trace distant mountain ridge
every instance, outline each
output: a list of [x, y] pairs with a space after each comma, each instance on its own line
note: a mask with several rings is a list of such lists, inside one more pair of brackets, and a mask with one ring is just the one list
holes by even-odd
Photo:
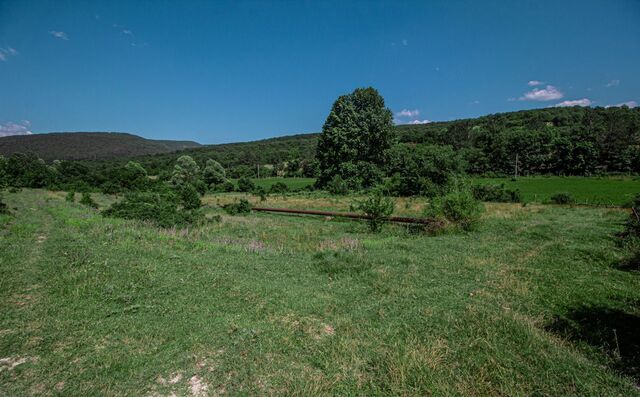
[[196, 142], [190, 141], [152, 140], [128, 133], [110, 132], [58, 132], [53, 133], [0, 137], [0, 155], [9, 156], [17, 152], [33, 152], [46, 161], [59, 160], [101, 160], [123, 158], [166, 153], [203, 146]]

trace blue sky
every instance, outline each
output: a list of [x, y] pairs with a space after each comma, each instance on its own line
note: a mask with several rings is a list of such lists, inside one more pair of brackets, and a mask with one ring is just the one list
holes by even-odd
[[158, 139], [192, 139], [204, 143], [232, 142], [320, 130], [334, 99], [358, 87], [373, 86], [380, 91], [399, 123], [449, 120], [500, 112], [568, 104], [603, 106], [640, 103], [640, 1], [302, 1], [52, 1], [0, 0], [0, 135], [62, 131], [121, 131]]

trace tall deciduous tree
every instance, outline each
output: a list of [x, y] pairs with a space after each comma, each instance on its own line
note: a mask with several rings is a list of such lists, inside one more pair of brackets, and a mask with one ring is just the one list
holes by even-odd
[[187, 184], [194, 185], [198, 184], [199, 178], [200, 168], [194, 160], [193, 158], [187, 155], [182, 155], [184, 156], [179, 157], [175, 164], [171, 179], [172, 184], [177, 187], [181, 187]]
[[225, 170], [221, 164], [213, 159], [209, 159], [206, 163], [203, 173], [204, 182], [208, 185], [215, 184], [213, 185], [225, 183], [226, 179], [226, 174]]
[[376, 172], [371, 172], [371, 168], [381, 168], [386, 161], [388, 149], [393, 145], [395, 138], [391, 111], [385, 107], [384, 100], [375, 88], [357, 88], [352, 93], [341, 96], [335, 101], [323, 127], [318, 143], [316, 156], [319, 166], [318, 186], [325, 186], [332, 178], [339, 176], [355, 184], [369, 185], [374, 182], [369, 178], [360, 178], [358, 170], [367, 171], [368, 176]]

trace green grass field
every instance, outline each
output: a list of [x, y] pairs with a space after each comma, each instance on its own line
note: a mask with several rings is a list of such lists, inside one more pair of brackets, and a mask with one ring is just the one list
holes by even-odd
[[[383, 234], [369, 234], [364, 223], [324, 218], [259, 214], [231, 217], [212, 207], [217, 200], [230, 199], [229, 195], [206, 197], [210, 213], [222, 214], [222, 222], [181, 230], [162, 230], [140, 222], [103, 218], [94, 210], [64, 201], [64, 193], [25, 190], [3, 196], [14, 214], [0, 218], [0, 395], [120, 396], [137, 395], [181, 396], [230, 395], [556, 395], [623, 396], [638, 395], [640, 292], [637, 273], [623, 268], [626, 253], [615, 242], [627, 212], [615, 209], [506, 204], [490, 204], [479, 230], [470, 233], [429, 236], [388, 224]], [[298, 206], [332, 206], [330, 198], [298, 197]], [[113, 198], [95, 195], [102, 207]], [[277, 197], [277, 205], [297, 198]], [[345, 205], [345, 200], [334, 202], [336, 210]], [[413, 204], [398, 207], [410, 211]]]
[[[482, 184], [503, 184], [510, 188], [516, 188], [520, 190], [525, 202], [533, 202], [544, 203], [549, 201], [550, 197], [557, 193], [568, 192], [576, 199], [579, 204], [606, 206], [624, 206], [629, 204], [634, 196], [640, 194], [640, 177], [552, 177], [536, 176], [534, 177], [522, 177], [513, 182], [510, 178], [472, 178], [473, 183]], [[282, 182], [288, 185], [291, 190], [301, 189], [316, 182], [314, 178], [257, 178], [252, 180], [257, 186], [261, 186], [268, 191], [275, 182]]]
[[535, 177], [522, 177], [513, 182], [510, 178], [474, 178], [474, 183], [495, 184], [503, 184], [510, 188], [516, 188], [520, 190], [525, 202], [547, 202], [555, 193], [568, 192], [576, 199], [579, 204], [613, 206], [623, 206], [628, 204], [634, 196], [640, 194], [640, 177], [551, 177], [537, 176]]

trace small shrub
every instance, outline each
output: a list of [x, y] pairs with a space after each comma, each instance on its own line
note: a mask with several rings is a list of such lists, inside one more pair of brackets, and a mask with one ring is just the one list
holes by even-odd
[[270, 189], [270, 193], [285, 193], [289, 191], [289, 187], [284, 183], [280, 181], [278, 181], [272, 185]]
[[238, 191], [243, 192], [250, 192], [254, 190], [255, 189], [255, 185], [249, 178], [243, 177], [238, 180]]
[[476, 185], [472, 187], [472, 191], [475, 198], [481, 201], [490, 202], [499, 202], [516, 203], [522, 201], [522, 197], [520, 191], [516, 189], [507, 189], [504, 184], [496, 185], [490, 185], [482, 184], [480, 185]]
[[237, 202], [232, 203], [224, 205], [223, 208], [228, 214], [233, 215], [243, 214], [247, 214], [251, 212], [252, 206], [246, 199], [242, 199]]
[[0, 214], [9, 214], [9, 210], [7, 205], [3, 202], [1, 195], [0, 198]]
[[122, 200], [113, 204], [102, 213], [106, 216], [127, 219], [134, 219], [152, 222], [158, 226], [167, 228], [175, 226], [185, 226], [195, 223], [201, 219], [202, 215], [200, 211], [178, 210], [178, 199], [174, 196], [170, 194], [154, 193], [145, 193], [137, 192], [126, 194]]
[[96, 203], [88, 192], [83, 192], [80, 200], [78, 201], [82, 204], [93, 208], [98, 208], [98, 204]]
[[564, 205], [571, 204], [575, 203], [575, 199], [573, 197], [570, 193], [562, 192], [563, 193], [558, 193], [550, 197], [550, 199], [552, 203]]
[[265, 189], [261, 186], [258, 186], [253, 192], [254, 195], [259, 196], [261, 202], [266, 200], [267, 198], [267, 193]]
[[481, 202], [476, 199], [470, 188], [463, 186], [456, 186], [447, 195], [435, 197], [425, 211], [425, 216], [436, 219], [445, 219], [463, 230], [468, 231], [474, 229], [477, 225], [484, 209]]
[[13, 186], [11, 187], [10, 187], [8, 191], [11, 193], [17, 193], [21, 191], [21, 189], [17, 187]]
[[188, 210], [192, 210], [200, 208], [202, 204], [200, 199], [200, 195], [194, 186], [190, 184], [186, 184], [181, 187], [180, 193], [180, 200], [182, 205], [184, 209]]
[[326, 188], [329, 193], [337, 195], [346, 195], [349, 191], [349, 186], [347, 182], [340, 175], [336, 175], [327, 183]]
[[67, 202], [75, 202], [75, 191], [71, 190], [73, 191], [69, 191], [66, 196], [65, 199]]
[[227, 192], [231, 192], [235, 191], [235, 186], [231, 181], [227, 181], [222, 184], [222, 191]]
[[394, 207], [394, 203], [392, 199], [384, 196], [381, 190], [375, 190], [371, 195], [364, 200], [357, 203], [355, 207], [369, 217], [368, 220], [371, 232], [379, 232], [389, 216], [393, 213]]

